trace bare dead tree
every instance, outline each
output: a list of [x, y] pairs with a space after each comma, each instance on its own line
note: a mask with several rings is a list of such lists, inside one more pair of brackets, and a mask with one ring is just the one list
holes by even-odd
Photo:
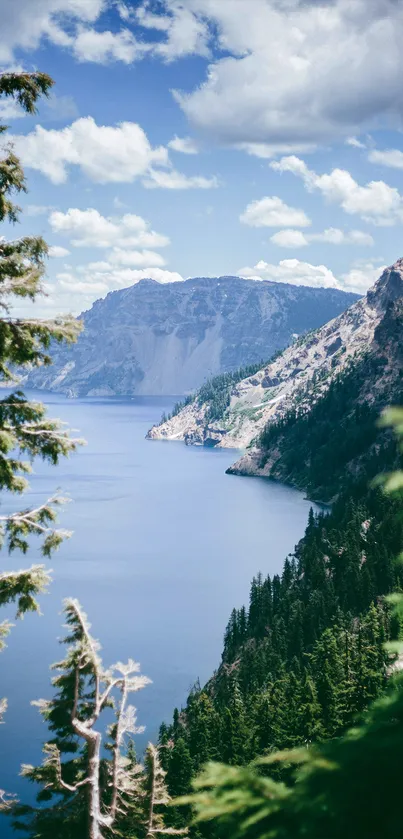
[[[64, 765], [61, 759], [61, 751], [56, 741], [48, 743], [44, 747], [45, 757], [42, 767], [22, 766], [22, 774], [32, 780], [39, 781], [45, 789], [76, 795], [84, 786], [88, 791], [88, 839], [102, 839], [113, 826], [118, 814], [123, 811], [125, 801], [132, 796], [141, 796], [142, 773], [128, 768], [123, 751], [125, 736], [143, 731], [136, 723], [136, 710], [129, 702], [130, 695], [144, 688], [151, 681], [139, 673], [139, 664], [130, 659], [126, 664], [119, 662], [108, 670], [104, 670], [99, 654], [100, 644], [90, 635], [90, 623], [77, 600], [66, 600], [64, 608], [70, 633], [65, 641], [70, 645], [65, 659], [54, 667], [60, 672], [53, 681], [59, 691], [54, 700], [37, 702], [42, 714], [51, 724], [61, 704], [69, 704], [69, 719], [73, 736], [85, 743], [86, 767], [72, 783], [63, 778]], [[108, 729], [112, 759], [108, 762], [106, 791], [101, 785], [103, 732], [96, 727], [102, 713], [108, 707], [115, 707], [115, 721]]]

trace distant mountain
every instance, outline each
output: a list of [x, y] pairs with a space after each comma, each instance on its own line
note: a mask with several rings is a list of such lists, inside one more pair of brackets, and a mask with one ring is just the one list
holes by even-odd
[[295, 336], [317, 327], [342, 312], [358, 299], [357, 295], [336, 290], [247, 280], [236, 277], [190, 279], [182, 283], [160, 284], [151, 280], [144, 280], [129, 288], [112, 292], [103, 300], [99, 300], [81, 316], [85, 328], [76, 345], [69, 347], [52, 347], [53, 365], [32, 371], [25, 383], [29, 386], [62, 392], [73, 396], [92, 395], [155, 395], [186, 394], [200, 386], [208, 377], [270, 358], [274, 352], [287, 346]]
[[[170, 439], [211, 446], [245, 448], [246, 452], [229, 471], [241, 474], [276, 477], [310, 489], [314, 493], [323, 491], [328, 498], [336, 491], [335, 482], [341, 468], [359, 468], [358, 460], [363, 446], [369, 451], [371, 437], [379, 411], [388, 401], [401, 398], [403, 371], [403, 258], [385, 271], [372, 289], [346, 311], [325, 325], [297, 341], [270, 363], [251, 376], [230, 384], [214, 380], [202, 388], [193, 400], [168, 421], [150, 430], [148, 437]], [[314, 440], [317, 451], [329, 437], [334, 439], [334, 461], [330, 463], [329, 446], [322, 464], [312, 447], [308, 450], [303, 439]], [[355, 441], [350, 452], [343, 452], [343, 436], [336, 437], [335, 427], [341, 421], [350, 423], [348, 439]], [[359, 429], [358, 435], [351, 432], [355, 422]]]

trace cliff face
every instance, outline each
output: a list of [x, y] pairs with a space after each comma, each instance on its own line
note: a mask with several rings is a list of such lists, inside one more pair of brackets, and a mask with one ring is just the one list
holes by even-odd
[[[262, 463], [262, 453], [258, 445], [251, 445], [268, 423], [277, 421], [291, 409], [309, 409], [327, 389], [337, 375], [368, 352], [379, 354], [386, 341], [385, 331], [390, 313], [403, 297], [403, 258], [385, 271], [366, 297], [353, 304], [348, 310], [311, 334], [296, 342], [271, 363], [252, 376], [237, 383], [232, 389], [228, 407], [220, 419], [209, 420], [209, 405], [197, 399], [169, 421], [150, 430], [149, 437], [181, 440], [185, 442], [248, 449], [230, 471], [241, 474], [269, 476], [274, 462], [269, 459]], [[393, 318], [394, 329], [399, 329], [400, 319]]]
[[190, 279], [185, 282], [162, 285], [150, 280], [144, 280], [130, 288], [112, 292], [103, 300], [98, 301], [81, 316], [85, 328], [76, 345], [68, 348], [52, 347], [51, 353], [54, 361], [51, 367], [33, 371], [25, 382], [30, 386], [77, 395], [185, 394], [198, 387], [210, 376], [267, 358], [290, 342], [293, 336], [320, 325], [346, 308], [359, 297], [331, 289], [317, 289], [267, 282], [258, 282], [232, 277]]

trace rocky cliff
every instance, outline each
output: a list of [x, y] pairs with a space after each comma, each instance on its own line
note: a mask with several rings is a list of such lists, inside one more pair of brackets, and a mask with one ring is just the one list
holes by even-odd
[[[199, 395], [172, 419], [150, 430], [149, 437], [184, 441], [190, 443], [247, 449], [231, 470], [239, 474], [268, 476], [272, 474], [273, 458], [262, 458], [262, 452], [258, 442], [259, 435], [268, 424], [277, 422], [291, 411], [308, 411], [323, 395], [337, 376], [355, 364], [368, 353], [378, 356], [385, 341], [385, 325], [391, 310], [403, 297], [403, 258], [385, 271], [366, 297], [355, 302], [349, 309], [320, 328], [297, 341], [255, 374], [234, 384], [228, 396], [228, 406], [220, 417], [212, 419], [209, 403], [201, 400]], [[400, 329], [401, 320], [394, 318], [394, 329]]]
[[205, 379], [218, 373], [269, 358], [274, 351], [289, 344], [295, 335], [320, 325], [345, 309], [359, 297], [332, 289], [319, 289], [267, 282], [257, 282], [234, 277], [190, 279], [184, 282], [163, 285], [151, 280], [144, 280], [129, 288], [110, 293], [81, 316], [85, 328], [76, 345], [66, 348], [52, 347], [53, 366], [33, 371], [26, 382], [29, 386], [62, 392], [72, 395], [185, 394], [200, 386]]

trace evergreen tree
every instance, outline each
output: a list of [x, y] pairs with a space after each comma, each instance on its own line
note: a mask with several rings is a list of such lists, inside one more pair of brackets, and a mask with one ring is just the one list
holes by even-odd
[[[196, 794], [181, 800], [196, 808], [196, 823], [206, 823], [206, 835], [228, 839], [301, 839], [308, 836], [312, 839], [379, 839], [394, 839], [401, 834], [400, 771], [403, 749], [403, 678], [402, 671], [403, 641], [397, 637], [403, 621], [403, 595], [399, 592], [386, 597], [386, 601], [395, 611], [391, 621], [383, 606], [372, 604], [363, 619], [351, 622], [341, 608], [336, 611], [332, 628], [327, 628], [316, 642], [310, 660], [312, 678], [306, 675], [298, 697], [300, 730], [303, 740], [327, 738], [325, 742], [305, 748], [281, 751], [259, 760], [247, 768], [210, 763], [195, 784]], [[389, 683], [386, 695], [372, 704], [358, 725], [339, 738], [334, 736], [346, 720], [356, 700], [359, 707], [363, 707], [384, 688], [386, 656], [389, 655]], [[386, 477], [384, 483], [387, 491], [403, 490], [403, 471], [397, 471]], [[388, 416], [403, 437], [403, 409], [390, 412]], [[386, 653], [383, 645], [388, 621], [393, 628], [394, 640], [387, 644]], [[281, 767], [294, 768], [291, 783]], [[320, 716], [324, 727], [310, 729]], [[274, 778], [280, 773], [288, 782], [277, 783]], [[309, 733], [306, 739], [303, 734], [306, 724]]]
[[190, 790], [191, 782], [193, 775], [193, 763], [188, 746], [184, 737], [179, 736], [168, 753], [169, 757], [169, 787], [170, 793], [174, 798], [187, 794]]
[[[11, 241], [0, 235], [0, 384], [11, 384], [16, 381], [13, 371], [17, 367], [37, 366], [50, 363], [49, 348], [51, 341], [73, 341], [79, 330], [79, 324], [70, 317], [53, 320], [24, 319], [14, 315], [16, 303], [23, 298], [33, 301], [45, 293], [42, 281], [48, 247], [41, 237], [27, 236]], [[48, 419], [43, 405], [29, 401], [18, 391], [0, 400], [0, 490], [21, 494], [29, 487], [25, 476], [32, 471], [31, 463], [37, 456], [53, 464], [74, 450], [79, 441], [72, 439], [61, 421]], [[60, 495], [54, 494], [36, 508], [19, 510], [0, 516], [0, 547], [5, 545], [9, 552], [19, 551], [25, 554], [28, 549], [30, 536], [37, 535], [41, 540], [41, 552], [47, 558], [69, 534], [55, 528], [56, 509], [64, 500]], [[17, 618], [31, 610], [38, 610], [37, 595], [45, 590], [50, 578], [44, 565], [37, 565], [18, 571], [3, 571], [0, 575], [0, 604], [17, 603]], [[0, 101], [6, 97], [13, 97], [27, 113], [34, 113], [40, 96], [48, 94], [53, 82], [45, 73], [0, 73]], [[13, 202], [14, 196], [26, 191], [25, 177], [20, 162], [10, 145], [5, 147], [0, 163], [0, 222], [16, 223], [21, 209]], [[4, 621], [0, 627], [0, 635], [3, 639], [11, 626]], [[0, 124], [0, 135], [6, 133], [6, 126]], [[4, 710], [6, 703], [3, 699], [0, 710]]]
[[[150, 682], [147, 678], [138, 674], [139, 665], [131, 659], [127, 664], [118, 663], [106, 671], [99, 656], [99, 643], [92, 638], [88, 621], [78, 602], [70, 599], [65, 605], [68, 634], [64, 641], [67, 646], [67, 656], [52, 668], [59, 671], [53, 681], [56, 692], [52, 700], [37, 703], [53, 737], [44, 746], [44, 759], [41, 766], [23, 765], [22, 775], [41, 786], [37, 802], [51, 801], [49, 808], [20, 806], [14, 806], [14, 825], [36, 839], [49, 839], [53, 837], [83, 839], [99, 839], [108, 835], [117, 820], [127, 813], [129, 801], [137, 808], [148, 795], [147, 819], [142, 815], [143, 823], [154, 825], [157, 815], [150, 817], [151, 797], [153, 812], [158, 813], [157, 803], [162, 799], [162, 770], [150, 746], [146, 789], [143, 775], [134, 759], [133, 753], [124, 755], [125, 736], [139, 731], [136, 725], [136, 709], [128, 703], [129, 695], [145, 687]], [[103, 732], [96, 727], [105, 709], [113, 707], [115, 711], [115, 721], [109, 726], [107, 745], [112, 757], [108, 760], [102, 759]]]

